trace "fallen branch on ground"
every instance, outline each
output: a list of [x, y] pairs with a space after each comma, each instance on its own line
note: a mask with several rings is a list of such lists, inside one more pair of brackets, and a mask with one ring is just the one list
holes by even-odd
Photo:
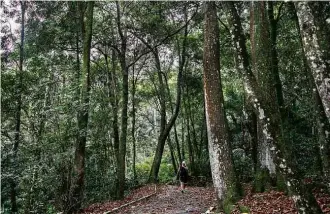
[[143, 200], [146, 199], [150, 198], [152, 196], [157, 194], [157, 189], [155, 184], [155, 192], [153, 193], [138, 199], [125, 204], [120, 206], [120, 207], [115, 208], [110, 211], [105, 212], [102, 214], [108, 214], [113, 213], [123, 208], [135, 203]]

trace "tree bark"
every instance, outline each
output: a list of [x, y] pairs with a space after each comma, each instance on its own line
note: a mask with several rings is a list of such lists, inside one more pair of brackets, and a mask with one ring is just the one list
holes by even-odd
[[283, 146], [280, 140], [281, 133], [278, 125], [279, 123], [278, 119], [281, 119], [277, 116], [273, 116], [265, 107], [265, 102], [260, 94], [260, 89], [257, 83], [256, 79], [251, 70], [250, 64], [248, 59], [248, 55], [245, 42], [245, 38], [242, 32], [242, 28], [240, 18], [233, 2], [224, 3], [231, 15], [230, 20], [232, 26], [230, 30], [233, 37], [233, 42], [238, 54], [238, 71], [243, 74], [244, 80], [244, 86], [248, 96], [254, 101], [253, 105], [255, 110], [259, 115], [259, 119], [263, 121], [266, 124], [263, 131], [266, 133], [267, 139], [271, 146], [271, 150], [277, 167], [286, 180], [286, 184], [298, 209], [298, 213], [322, 213], [314, 197], [309, 193], [304, 190], [299, 179], [294, 172], [290, 164], [284, 156], [284, 152], [282, 150]]
[[121, 200], [124, 196], [125, 184], [125, 171], [126, 166], [125, 162], [126, 158], [127, 130], [128, 120], [128, 90], [129, 92], [128, 85], [128, 67], [126, 63], [127, 39], [126, 33], [124, 33], [121, 27], [122, 26], [121, 19], [121, 13], [119, 3], [120, 2], [116, 1], [117, 13], [117, 24], [118, 32], [120, 37], [121, 45], [120, 43], [119, 59], [122, 72], [122, 96], [121, 127], [121, 131], [119, 145], [119, 149], [117, 165], [117, 179], [118, 181], [117, 198]]
[[73, 173], [74, 171], [73, 179], [72, 194], [70, 199], [71, 201], [69, 209], [64, 212], [69, 213], [76, 213], [80, 208], [82, 203], [83, 197], [84, 180], [85, 168], [85, 148], [87, 139], [88, 125], [89, 106], [90, 90], [91, 86], [90, 79], [90, 52], [91, 46], [92, 34], [93, 12], [94, 2], [89, 2], [85, 4], [81, 3], [81, 11], [84, 15], [84, 20], [82, 24], [83, 40], [83, 61], [82, 70], [80, 78], [80, 104], [78, 112], [78, 128], [79, 132], [77, 138], [75, 152], [74, 166]]
[[[119, 157], [119, 146], [120, 142], [119, 133], [118, 112], [118, 108], [119, 102], [117, 87], [117, 77], [116, 73], [117, 61], [117, 57], [115, 52], [113, 49], [111, 56], [111, 70], [109, 64], [108, 55], [104, 53], [104, 56], [106, 64], [108, 77], [108, 87], [110, 104], [112, 112], [112, 126], [113, 144], [114, 154], [116, 162], [117, 168], [118, 171]], [[118, 185], [119, 181], [118, 173], [117, 172], [116, 180], [116, 184]], [[117, 194], [116, 197], [118, 196]]]
[[330, 124], [325, 113], [323, 104], [315, 84], [312, 74], [308, 65], [306, 54], [304, 52], [303, 42], [301, 36], [298, 17], [294, 7], [293, 2], [291, 5], [293, 10], [293, 14], [296, 24], [297, 30], [299, 33], [299, 38], [303, 55], [303, 59], [305, 70], [304, 68], [305, 75], [309, 76], [310, 82], [310, 86], [312, 90], [314, 101], [314, 105], [315, 115], [318, 133], [318, 140], [320, 157], [321, 161], [322, 173], [325, 179], [324, 180], [327, 184], [328, 188], [330, 188], [330, 136], [325, 133], [330, 133]]
[[[188, 22], [186, 18], [185, 33], [183, 43], [182, 55], [179, 61], [179, 69], [177, 77], [177, 90], [175, 108], [173, 113], [169, 121], [170, 122], [166, 122], [166, 108], [165, 101], [166, 97], [165, 92], [165, 88], [159, 55], [157, 47], [151, 47], [147, 42], [142, 39], [141, 40], [152, 52], [154, 56], [156, 65], [159, 84], [159, 95], [161, 119], [160, 133], [158, 139], [156, 151], [150, 173], [149, 178], [149, 182], [158, 182], [158, 174], [160, 166], [164, 148], [166, 140], [169, 134], [171, 129], [175, 123], [177, 117], [179, 113], [181, 101], [181, 93], [182, 87], [181, 87], [183, 68], [184, 70], [185, 60], [186, 39], [188, 32]], [[170, 96], [170, 94], [167, 95]]]
[[206, 2], [206, 10], [204, 20], [205, 20], [204, 29], [204, 52], [203, 61], [204, 73], [203, 77], [204, 87], [204, 94], [206, 113], [208, 143], [212, 176], [213, 182], [219, 203], [222, 208], [225, 207], [227, 202], [232, 199], [231, 191], [235, 184], [234, 183], [235, 178], [234, 173], [229, 142], [225, 113], [223, 105], [223, 95], [221, 86], [220, 71], [220, 63], [219, 30], [217, 18], [217, 14], [215, 2]]
[[[250, 29], [252, 30], [251, 37], [251, 44], [252, 60], [253, 64], [252, 69], [255, 76], [263, 94], [262, 95], [267, 103], [268, 108], [273, 112], [276, 112], [277, 105], [273, 103], [277, 101], [272, 98], [276, 97], [272, 86], [273, 84], [271, 60], [271, 48], [269, 30], [269, 24], [267, 18], [265, 6], [265, 2], [253, 2], [251, 9], [251, 25]], [[267, 143], [267, 135], [263, 132], [265, 124], [260, 120], [258, 118], [257, 122], [258, 150], [258, 156], [261, 169], [265, 168], [268, 170], [270, 175], [274, 177], [276, 172], [275, 167], [274, 161], [270, 153], [270, 147], [272, 146]], [[270, 109], [270, 106], [275, 106], [275, 108]], [[261, 117], [257, 114], [257, 118]], [[249, 101], [253, 103], [253, 101]]]
[[274, 9], [273, 3], [275, 2], [269, 1], [268, 4], [268, 16], [270, 27], [270, 37], [271, 65], [271, 69], [273, 77], [273, 79], [276, 91], [276, 96], [278, 105], [281, 115], [282, 119], [285, 119], [285, 112], [284, 99], [282, 85], [279, 74], [278, 59], [277, 48], [276, 50], [277, 44], [277, 31], [279, 18], [281, 14], [280, 14], [283, 3], [279, 6], [278, 13], [276, 17], [274, 17]]
[[174, 151], [172, 143], [170, 136], [168, 136], [167, 140], [170, 151], [171, 159], [173, 167], [174, 173], [174, 174], [176, 173], [178, 169], [177, 168], [177, 164], [175, 158]]
[[179, 112], [181, 100], [181, 87], [182, 71], [180, 68], [179, 70], [177, 78], [177, 92], [175, 108], [174, 112], [171, 117], [168, 123], [166, 123], [166, 116], [165, 93], [165, 88], [163, 80], [160, 61], [157, 48], [156, 48], [152, 50], [156, 61], [156, 65], [158, 73], [158, 78], [160, 85], [160, 89], [159, 91], [160, 95], [161, 117], [161, 121], [160, 134], [158, 138], [158, 142], [153, 162], [151, 169], [149, 178], [149, 182], [157, 182], [158, 180], [158, 174], [161, 162], [163, 152], [166, 140], [172, 127], [174, 124]]
[[132, 93], [131, 91], [132, 97], [132, 130], [131, 130], [133, 149], [133, 177], [135, 182], [137, 178], [136, 175], [136, 166], [135, 168], [136, 162], [136, 139], [135, 135], [136, 127], [135, 129], [136, 123], [136, 108], [135, 104], [136, 102], [135, 98], [136, 90], [135, 70], [134, 64], [132, 70], [133, 72], [132, 77], [133, 75], [132, 86]]
[[[316, 15], [311, 6], [319, 2], [312, 3], [304, 2], [295, 2], [295, 5], [299, 22], [300, 27], [300, 31], [303, 43], [304, 50], [307, 61], [311, 71], [324, 108], [325, 114], [330, 122], [330, 62], [329, 53], [326, 52], [330, 50], [329, 46], [323, 48], [321, 35], [329, 33], [324, 27], [319, 25]], [[329, 41], [325, 41], [325, 44], [329, 44]], [[329, 135], [330, 133], [325, 133]], [[324, 23], [326, 27], [326, 23]]]

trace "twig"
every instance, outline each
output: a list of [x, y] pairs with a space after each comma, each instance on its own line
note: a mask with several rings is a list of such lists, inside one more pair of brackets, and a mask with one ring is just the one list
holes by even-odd
[[155, 192], [151, 194], [138, 199], [134, 201], [132, 201], [123, 205], [122, 205], [119, 207], [115, 208], [110, 211], [105, 212], [102, 214], [108, 214], [113, 213], [123, 208], [135, 203], [145, 199], [151, 198], [150, 197], [157, 194], [157, 189], [155, 184]]

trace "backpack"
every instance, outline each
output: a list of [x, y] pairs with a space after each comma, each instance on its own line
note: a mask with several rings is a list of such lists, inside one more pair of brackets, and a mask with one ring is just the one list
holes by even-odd
[[180, 177], [187, 177], [188, 173], [186, 168], [185, 167], [181, 167], [180, 170]]

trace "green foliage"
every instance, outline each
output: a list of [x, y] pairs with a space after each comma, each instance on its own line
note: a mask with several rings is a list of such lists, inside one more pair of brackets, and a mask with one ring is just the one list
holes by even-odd
[[277, 174], [276, 177], [276, 189], [279, 191], [286, 192], [288, 191], [287, 187], [285, 183], [284, 177], [280, 174]]
[[269, 174], [269, 171], [265, 168], [264, 168], [257, 170], [257, 171], [254, 176], [253, 185], [253, 190], [256, 192], [263, 192], [267, 190], [269, 190], [271, 183], [271, 178]]
[[230, 214], [233, 210], [235, 208], [235, 204], [238, 200], [240, 196], [239, 195], [238, 189], [236, 183], [232, 182], [234, 183], [230, 183], [226, 194], [226, 198], [223, 200], [222, 205], [223, 209], [226, 214]]
[[136, 164], [136, 171], [139, 182], [140, 183], [146, 183], [149, 177], [150, 169], [151, 171], [152, 158], [150, 157], [151, 158], [147, 158], [144, 162]]
[[238, 207], [239, 205], [239, 209], [241, 213], [250, 213], [250, 209], [247, 207], [243, 205], [239, 204]]
[[233, 153], [233, 159], [235, 172], [238, 179], [242, 182], [250, 182], [253, 177], [253, 163], [250, 157], [248, 157], [243, 149], [234, 149], [232, 155]]
[[[10, 213], [10, 182], [14, 177], [17, 182], [17, 197], [19, 212], [40, 213], [54, 213], [62, 211], [67, 197], [74, 159], [73, 155], [77, 136], [77, 114], [79, 110], [79, 100], [77, 96], [79, 68], [81, 64], [82, 45], [80, 19], [76, 2], [56, 3], [32, 1], [27, 4], [26, 28], [22, 80], [21, 140], [18, 151], [18, 163], [12, 163], [15, 132], [17, 103], [16, 98], [18, 90], [19, 32], [2, 31], [6, 40], [3, 46], [5, 56], [1, 56], [1, 135], [1, 191], [3, 213]], [[150, 46], [156, 45], [160, 54], [163, 75], [167, 76], [171, 95], [166, 97], [167, 121], [171, 115], [170, 105], [174, 106], [179, 55], [183, 48], [181, 44], [183, 37], [182, 29], [177, 34], [166, 37], [184, 26], [184, 9], [187, 8], [189, 16], [196, 10], [194, 2], [120, 2], [122, 27], [124, 32], [128, 32], [127, 42], [126, 63], [130, 65], [129, 70], [130, 84], [135, 77], [137, 81], [135, 99], [136, 114], [135, 135], [137, 156], [136, 161], [137, 180], [133, 179], [132, 160], [132, 124], [128, 126], [126, 168], [126, 192], [148, 180], [160, 126], [158, 90], [159, 84], [153, 56], [149, 54], [142, 56], [134, 65], [130, 64], [142, 54], [146, 53], [147, 48], [140, 42], [139, 38], [145, 39]], [[115, 198], [117, 188], [116, 147], [114, 140], [113, 122], [115, 117], [111, 101], [118, 99], [118, 124], [119, 130], [121, 125], [120, 117], [122, 108], [122, 85], [119, 55], [116, 49], [121, 47], [119, 40], [115, 2], [99, 2], [95, 5], [93, 29], [90, 102], [85, 165], [85, 194], [84, 205]], [[287, 122], [282, 128], [287, 155], [300, 176], [319, 176], [321, 171], [317, 140], [318, 139], [315, 121], [310, 77], [304, 73], [303, 54], [300, 44], [299, 35], [292, 16], [284, 4], [278, 25], [277, 49], [279, 60], [279, 67], [285, 102]], [[204, 113], [203, 74], [203, 11], [198, 11], [195, 17], [189, 22], [186, 52], [187, 59], [184, 67], [182, 87], [183, 93], [180, 111], [176, 124], [180, 147], [185, 153], [185, 159], [188, 153], [187, 136], [193, 143], [194, 166], [189, 166], [195, 174], [211, 178]], [[251, 142], [245, 126], [247, 122], [242, 112], [246, 110], [248, 99], [244, 94], [242, 77], [235, 69], [234, 51], [228, 30], [221, 23], [220, 28], [220, 60], [223, 91], [235, 172], [240, 182], [247, 182], [253, 180], [255, 191], [265, 191], [271, 181], [266, 171], [260, 170], [253, 176], [253, 165], [249, 154]], [[159, 172], [159, 181], [164, 183], [172, 180], [175, 174], [167, 147], [165, 149]], [[227, 214], [232, 209], [236, 196], [231, 191], [224, 205]], [[3, 15], [19, 20], [18, 7], [13, 5], [12, 12]], [[283, 178], [277, 174], [277, 189], [286, 190]], [[173, 139], [174, 157], [179, 159]], [[246, 4], [239, 4], [241, 12], [245, 10]], [[128, 107], [131, 116], [132, 99]], [[247, 19], [242, 17], [244, 24], [249, 24]], [[174, 139], [174, 133], [172, 129], [169, 136]], [[190, 133], [187, 132], [188, 120]], [[134, 68], [135, 76], [131, 75]], [[220, 8], [219, 15], [223, 16]]]
[[168, 182], [173, 180], [173, 177], [175, 177], [174, 168], [173, 170], [173, 165], [169, 163], [167, 163], [163, 161], [160, 166], [159, 175], [159, 182], [164, 183]]
[[[163, 160], [160, 166], [158, 177], [160, 183], [165, 183], [171, 181], [175, 175], [172, 164], [168, 162], [168, 158], [166, 158], [166, 154], [164, 154]], [[143, 184], [146, 183], [149, 177], [150, 172], [152, 163], [152, 157], [145, 159], [145, 161], [141, 163], [137, 163], [136, 165], [136, 169], [138, 182], [139, 184]]]

